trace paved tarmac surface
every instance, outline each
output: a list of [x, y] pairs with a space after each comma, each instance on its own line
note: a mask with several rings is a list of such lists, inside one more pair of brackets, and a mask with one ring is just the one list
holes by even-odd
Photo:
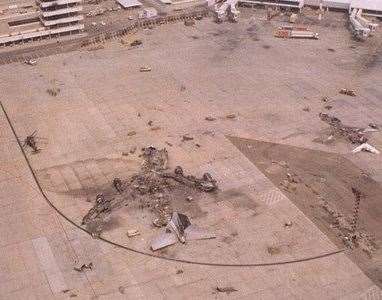
[[[381, 89], [378, 79], [381, 75], [380, 58], [375, 53], [380, 35], [364, 44], [352, 42], [345, 27], [332, 28], [313, 26], [321, 35], [320, 41], [275, 39], [271, 34], [279, 22], [264, 23], [259, 11], [252, 20], [244, 11], [238, 24], [216, 24], [207, 18], [192, 27], [175, 24], [141, 32], [131, 38], [143, 38], [143, 47], [131, 49], [117, 42], [109, 42], [102, 50], [73, 52], [39, 59], [36, 67], [17, 63], [0, 66], [0, 97], [21, 140], [36, 129], [42, 151], [34, 155], [27, 149], [27, 155], [45, 192], [58, 209], [77, 224], [92, 205], [95, 193], [111, 183], [113, 177], [126, 177], [139, 167], [138, 153], [126, 157], [121, 154], [134, 146], [140, 147], [151, 145], [168, 148], [171, 168], [177, 165], [194, 174], [211, 173], [219, 181], [220, 191], [216, 196], [207, 196], [196, 200], [200, 210], [189, 213], [193, 222], [217, 233], [216, 239], [173, 246], [159, 253], [168, 257], [211, 262], [239, 264], [291, 260], [335, 251], [339, 248], [306, 217], [288, 197], [230, 142], [227, 135], [337, 153], [350, 159], [355, 165], [364, 170], [379, 184], [382, 180], [381, 156], [364, 153], [350, 154], [354, 146], [340, 139], [330, 146], [313, 141], [329, 127], [318, 118], [318, 113], [325, 110], [321, 98], [329, 96], [333, 107], [330, 112], [347, 124], [365, 127], [371, 122], [377, 123], [382, 120]], [[0, 179], [0, 248], [0, 299], [65, 299], [76, 295], [78, 299], [307, 299], [381, 299], [381, 290], [343, 253], [311, 261], [287, 265], [251, 268], [213, 267], [174, 263], [132, 253], [92, 238], [66, 221], [48, 205], [38, 190], [7, 122], [3, 115], [0, 119], [1, 136]], [[149, 252], [149, 242], [156, 233], [147, 214], [123, 209], [114, 215], [110, 226], [103, 236], [117, 243]], [[371, 134], [370, 144], [382, 150], [381, 132]], [[356, 88], [358, 96], [354, 98], [338, 94], [342, 87]], [[94, 269], [79, 273], [73, 267], [93, 262]], [[142, 235], [130, 239], [125, 235], [129, 228], [137, 228]], [[237, 291], [228, 294], [215, 291], [217, 287], [233, 286]], [[50, 88], [60, 89], [56, 98], [45, 91]], [[194, 137], [193, 141], [181, 142], [184, 133]], [[141, 66], [151, 66], [152, 72], [140, 73]], [[151, 130], [147, 123], [151, 120], [161, 130]], [[215, 116], [217, 121], [205, 121], [206, 116]], [[293, 221], [293, 227], [285, 228], [286, 221]], [[236, 119], [225, 118], [229, 114], [236, 114]], [[310, 111], [302, 111], [309, 105]]]

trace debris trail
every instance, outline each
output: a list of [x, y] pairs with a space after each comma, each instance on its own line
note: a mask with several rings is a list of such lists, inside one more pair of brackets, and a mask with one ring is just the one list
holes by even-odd
[[342, 121], [339, 119], [333, 116], [324, 113], [320, 113], [319, 115], [320, 119], [330, 125], [333, 131], [339, 135], [344, 137], [348, 139], [351, 143], [356, 144], [362, 144], [367, 142], [368, 140], [364, 133], [364, 129], [362, 128], [352, 127], [343, 125]]
[[351, 230], [354, 234], [355, 233], [357, 228], [359, 216], [359, 209], [362, 193], [357, 189], [353, 187], [352, 190], [353, 195], [354, 193], [355, 198], [355, 202], [353, 215], [353, 219], [351, 225]]
[[336, 229], [345, 246], [350, 249], [359, 248], [363, 251], [371, 258], [373, 254], [377, 249], [377, 245], [373, 236], [365, 231], [361, 230], [357, 230], [357, 226], [359, 217], [359, 208], [360, 200], [362, 195], [361, 192], [354, 188], [351, 189], [355, 197], [355, 203], [353, 215], [352, 219], [343, 215], [343, 214], [339, 212], [334, 204], [330, 203], [325, 199], [321, 199], [321, 205], [324, 210], [333, 218], [333, 224], [332, 228]]

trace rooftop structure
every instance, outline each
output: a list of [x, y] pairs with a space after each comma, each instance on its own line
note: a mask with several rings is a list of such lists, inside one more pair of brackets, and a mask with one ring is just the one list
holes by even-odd
[[142, 3], [137, 0], [117, 0], [117, 1], [122, 7], [126, 9], [129, 8], [141, 7], [142, 5]]
[[83, 20], [83, 16], [81, 13], [83, 8], [81, 4], [82, 0], [57, 0], [53, 1], [49, 0], [42, 0], [38, 2], [41, 11], [40, 20], [43, 25], [51, 29], [59, 27], [67, 27], [67, 31], [71, 31], [72, 26], [79, 25], [79, 22]]
[[362, 14], [367, 16], [371, 16], [382, 17], [382, 1], [380, 0], [352, 0], [350, 5], [350, 9], [355, 9], [353, 8], [362, 9]]
[[39, 26], [15, 32], [0, 36], [0, 45], [6, 45], [12, 43], [25, 41], [37, 38], [44, 38], [64, 34], [74, 33], [82, 31], [85, 27], [81, 22], [84, 18], [82, 14], [82, 0], [57, 0], [53, 1], [49, 0], [42, 0], [37, 2], [40, 9], [36, 19], [40, 22]]
[[349, 9], [351, 0], [324, 0], [322, 1], [323, 7], [325, 7], [337, 9], [342, 9], [347, 10]]

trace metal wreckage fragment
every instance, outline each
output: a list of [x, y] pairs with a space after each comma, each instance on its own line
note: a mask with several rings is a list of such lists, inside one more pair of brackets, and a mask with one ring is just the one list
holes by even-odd
[[174, 212], [171, 218], [163, 232], [159, 234], [154, 237], [151, 243], [151, 249], [154, 251], [161, 249], [174, 244], [179, 240], [181, 243], [185, 243], [186, 241], [206, 239], [212, 239], [216, 237], [213, 233], [211, 233], [204, 229], [192, 224], [189, 219], [186, 215], [180, 213]]
[[183, 169], [179, 166], [177, 166], [174, 171], [174, 173], [164, 173], [160, 175], [166, 178], [170, 178], [182, 184], [187, 185], [187, 186], [196, 188], [204, 192], [212, 192], [218, 189], [216, 182], [209, 173], [204, 173], [202, 178], [197, 178], [194, 176], [190, 175], [184, 176]]
[[102, 230], [105, 220], [110, 214], [112, 210], [112, 202], [110, 198], [105, 198], [103, 194], [98, 194], [96, 197], [95, 205], [89, 210], [87, 214], [83, 217], [81, 225], [86, 225], [87, 229], [91, 232], [93, 236], [98, 236]]
[[[184, 175], [183, 169], [178, 165], [173, 172], [166, 172], [168, 161], [168, 153], [166, 149], [158, 149], [152, 146], [142, 149], [142, 154], [143, 162], [141, 171], [125, 180], [118, 178], [114, 178], [112, 185], [116, 192], [113, 194], [98, 194], [94, 205], [82, 219], [82, 223], [95, 237], [100, 235], [105, 225], [109, 219], [112, 211], [124, 206], [137, 205], [141, 208], [150, 208], [158, 217], [152, 221], [156, 227], [163, 227], [167, 225], [174, 216], [171, 200], [174, 196], [174, 191], [182, 186], [187, 188], [191, 192], [215, 192], [219, 187], [210, 174], [206, 173], [200, 178], [190, 175]], [[178, 231], [183, 235], [182, 230]], [[170, 236], [169, 240], [174, 240]]]

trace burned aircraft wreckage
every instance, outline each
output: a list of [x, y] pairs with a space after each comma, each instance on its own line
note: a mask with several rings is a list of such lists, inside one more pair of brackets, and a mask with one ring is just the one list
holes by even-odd
[[[156, 217], [152, 220], [155, 227], [166, 227], [167, 232], [171, 222], [178, 219], [184, 215], [173, 211], [173, 201], [186, 201], [186, 199], [177, 199], [173, 197], [174, 193], [179, 189], [186, 194], [208, 193], [215, 192], [218, 188], [217, 184], [210, 174], [206, 173], [200, 178], [190, 175], [185, 175], [181, 167], [177, 166], [173, 172], [167, 171], [168, 153], [166, 149], [159, 149], [150, 146], [142, 149], [143, 164], [139, 172], [126, 179], [115, 178], [112, 183], [114, 190], [113, 195], [108, 195], [101, 193], [96, 196], [95, 204], [82, 219], [82, 225], [85, 225], [88, 231], [95, 237], [99, 236], [108, 222], [113, 211], [117, 210], [125, 206], [137, 207], [144, 209], [149, 209]], [[185, 229], [191, 224], [191, 229], [195, 229], [200, 232], [199, 228], [193, 227], [186, 216], [180, 220], [187, 218], [187, 223], [177, 222], [183, 226], [172, 226], [180, 230], [173, 232], [182, 237]], [[183, 236], [181, 242], [185, 242]]]

